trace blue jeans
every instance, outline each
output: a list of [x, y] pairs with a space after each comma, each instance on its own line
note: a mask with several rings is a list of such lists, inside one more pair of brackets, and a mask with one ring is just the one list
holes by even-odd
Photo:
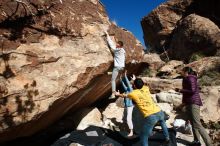
[[141, 146], [148, 146], [148, 138], [151, 134], [153, 129], [157, 122], [159, 122], [162, 128], [163, 132], [164, 135], [166, 139], [169, 139], [169, 135], [168, 131], [164, 118], [164, 114], [161, 110], [160, 112], [158, 112], [149, 116], [144, 118], [143, 123], [143, 125], [142, 130], [140, 134]]
[[116, 90], [116, 79], [118, 75], [119, 71], [123, 70], [125, 68], [121, 67], [114, 67], [113, 69], [111, 82], [112, 86], [112, 92], [115, 92]]

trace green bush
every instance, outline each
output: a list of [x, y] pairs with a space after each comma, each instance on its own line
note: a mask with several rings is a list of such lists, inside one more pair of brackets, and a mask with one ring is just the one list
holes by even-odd
[[193, 62], [201, 59], [205, 57], [205, 55], [204, 54], [200, 52], [197, 52], [192, 54], [190, 59], [189, 62]]
[[220, 72], [216, 71], [209, 71], [205, 72], [199, 79], [199, 82], [201, 86], [211, 86], [220, 85], [220, 77], [219, 79], [220, 75]]
[[141, 76], [153, 77], [151, 76], [153, 76], [153, 72], [150, 68], [146, 68], [141, 74]]

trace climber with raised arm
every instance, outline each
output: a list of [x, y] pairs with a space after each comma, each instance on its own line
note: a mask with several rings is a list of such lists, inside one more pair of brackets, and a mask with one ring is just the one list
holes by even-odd
[[117, 41], [117, 43], [115, 44], [109, 35], [107, 31], [105, 31], [108, 44], [112, 51], [114, 56], [114, 65], [112, 73], [112, 77], [111, 81], [112, 87], [112, 93], [110, 97], [110, 99], [111, 99], [115, 98], [116, 88], [116, 79], [120, 70], [121, 72], [124, 69], [125, 65], [125, 51], [123, 47], [123, 42], [121, 41]]

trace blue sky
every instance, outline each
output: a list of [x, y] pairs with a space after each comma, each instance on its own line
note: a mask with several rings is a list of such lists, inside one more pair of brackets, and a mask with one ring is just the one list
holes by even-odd
[[105, 6], [105, 8], [111, 21], [116, 21], [117, 25], [126, 29], [132, 32], [139, 41], [141, 41], [142, 45], [144, 46], [143, 34], [140, 22], [142, 18], [148, 14], [155, 8], [163, 2], [167, 1], [165, 0], [100, 0]]

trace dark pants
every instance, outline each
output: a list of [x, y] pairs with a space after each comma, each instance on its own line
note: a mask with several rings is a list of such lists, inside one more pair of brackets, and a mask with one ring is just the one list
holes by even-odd
[[202, 125], [200, 119], [200, 106], [193, 104], [191, 105], [187, 105], [186, 108], [186, 112], [188, 116], [189, 114], [189, 120], [190, 120], [192, 124], [192, 128], [195, 142], [200, 140], [200, 134], [203, 139], [206, 145], [207, 146], [212, 146], [212, 142], [211, 139], [205, 129]]

